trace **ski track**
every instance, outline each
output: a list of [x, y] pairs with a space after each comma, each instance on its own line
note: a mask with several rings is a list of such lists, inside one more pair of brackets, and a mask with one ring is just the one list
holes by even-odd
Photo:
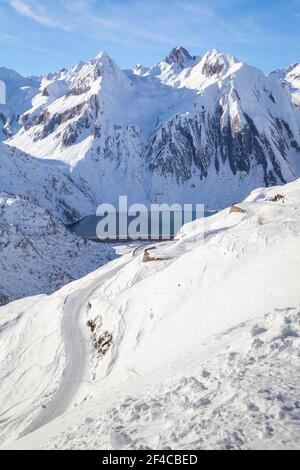
[[43, 427], [53, 421], [64, 413], [72, 403], [76, 395], [77, 391], [87, 375], [87, 341], [80, 326], [80, 315], [84, 306], [87, 304], [88, 300], [99, 287], [100, 283], [104, 283], [107, 279], [113, 276], [122, 269], [126, 261], [123, 263], [103, 274], [98, 278], [86, 289], [79, 290], [65, 298], [64, 310], [62, 322], [63, 341], [65, 345], [66, 363], [59, 388], [53, 397], [50, 403], [19, 436], [21, 438]]

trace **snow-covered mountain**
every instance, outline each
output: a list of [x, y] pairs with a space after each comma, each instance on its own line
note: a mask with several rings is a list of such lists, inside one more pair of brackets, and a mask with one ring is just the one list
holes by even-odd
[[0, 81], [5, 82], [5, 104], [0, 103], [0, 142], [15, 134], [20, 128], [20, 116], [29, 109], [31, 108], [33, 97], [39, 92], [40, 80], [38, 77], [23, 77], [16, 72], [12, 70], [1, 67], [0, 70]]
[[74, 236], [64, 225], [76, 221], [89, 214], [93, 213], [93, 204], [72, 182], [69, 175], [41, 161], [23, 153], [16, 149], [0, 143], [0, 305], [25, 296], [52, 292], [73, 280], [79, 278], [110, 260], [113, 253], [110, 247], [87, 242]]
[[20, 196], [28, 199], [35, 204], [39, 205], [51, 213], [52, 215], [66, 224], [70, 224], [82, 219], [85, 216], [93, 213], [93, 202], [74, 183], [66, 170], [52, 161], [48, 162], [44, 160], [35, 158], [17, 149], [0, 143], [0, 191], [5, 192], [14, 196]]
[[285, 186], [256, 190], [242, 203], [182, 229], [174, 241], [151, 247], [146, 257], [146, 247], [112, 262], [86, 277], [67, 286], [49, 297], [43, 296], [22, 300], [1, 308], [0, 321], [0, 389], [1, 399], [0, 442], [5, 448], [20, 449], [174, 449], [299, 449], [299, 399], [300, 293], [299, 289], [300, 259], [298, 255], [300, 248], [300, 179]]
[[300, 107], [300, 63], [296, 64], [292, 64], [289, 68], [281, 70], [275, 71], [274, 74], [277, 75], [284, 85], [288, 90], [292, 96], [292, 100], [296, 106]]
[[135, 66], [133, 69], [133, 73], [137, 75], [144, 76], [152, 76], [157, 78], [165, 84], [177, 87], [179, 85], [178, 78], [182, 71], [188, 70], [192, 68], [199, 62], [200, 58], [196, 56], [191, 56], [189, 52], [185, 49], [181, 47], [175, 47], [164, 60], [150, 68], [145, 68], [140, 65]]
[[266, 77], [262, 72], [227, 54], [211, 51], [201, 58], [190, 55], [184, 48], [175, 48], [162, 62], [151, 68], [137, 66], [131, 71], [122, 71], [105, 52], [90, 61], [41, 79], [39, 92], [32, 99], [32, 106], [20, 117], [21, 129], [7, 142], [37, 157], [63, 161], [68, 165], [75, 184], [88, 192], [95, 203], [104, 202], [116, 203], [120, 194], [127, 194], [133, 202], [204, 202], [208, 208], [217, 209], [243, 198], [254, 188], [264, 185], [284, 184], [300, 175], [300, 110], [295, 106], [277, 74]]

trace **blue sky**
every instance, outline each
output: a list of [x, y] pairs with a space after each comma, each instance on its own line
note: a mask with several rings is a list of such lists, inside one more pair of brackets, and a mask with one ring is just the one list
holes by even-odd
[[123, 69], [140, 62], [147, 66], [156, 63], [165, 56], [173, 46], [181, 45], [187, 48], [191, 53], [200, 55], [212, 48], [231, 53], [266, 72], [300, 61], [300, 0], [90, 0], [0, 0], [0, 66], [11, 67], [24, 74], [42, 74], [70, 66], [94, 56], [105, 49]]

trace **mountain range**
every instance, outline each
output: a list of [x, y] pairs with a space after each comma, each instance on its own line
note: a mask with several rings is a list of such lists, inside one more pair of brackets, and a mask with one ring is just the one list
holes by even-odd
[[1, 135], [4, 142], [41, 159], [63, 162], [75, 184], [93, 201], [94, 207], [103, 202], [116, 203], [120, 194], [126, 194], [132, 202], [191, 202], [204, 203], [208, 209], [221, 209], [236, 200], [243, 199], [254, 187], [288, 183], [300, 175], [300, 111], [299, 107], [300, 73], [299, 64], [267, 75], [230, 55], [211, 50], [202, 57], [193, 56], [183, 48], [177, 47], [166, 58], [153, 67], [136, 66], [131, 70], [122, 70], [106, 53], [102, 53], [92, 60], [47, 76], [24, 78], [11, 71], [0, 69], [0, 79], [7, 81], [8, 97], [7, 106], [0, 106], [2, 124]]

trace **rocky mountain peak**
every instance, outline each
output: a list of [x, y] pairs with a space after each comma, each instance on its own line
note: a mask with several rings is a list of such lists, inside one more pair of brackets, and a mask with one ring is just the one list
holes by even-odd
[[229, 69], [229, 67], [233, 65], [238, 62], [236, 58], [230, 54], [222, 53], [215, 49], [207, 52], [203, 57], [201, 61], [202, 71], [203, 75], [207, 77], [211, 77], [215, 75], [219, 75], [222, 74]]
[[145, 67], [141, 64], [137, 64], [133, 67], [132, 71], [134, 75], [142, 76], [148, 72], [149, 71], [149, 67]]
[[99, 54], [87, 64], [89, 68], [93, 67], [91, 68], [97, 69], [101, 71], [101, 74], [108, 73], [115, 73], [116, 69], [118, 71], [120, 70], [118, 66], [110, 57], [105, 51], [104, 51]]
[[175, 47], [169, 54], [166, 58], [165, 61], [170, 65], [175, 64], [181, 68], [182, 69], [189, 67], [193, 65], [197, 59], [197, 56], [191, 56], [189, 52], [183, 47]]
[[73, 87], [78, 88], [84, 89], [84, 87], [91, 88], [97, 80], [101, 78], [102, 87], [105, 86], [109, 88], [113, 87], [113, 84], [117, 82], [121, 84], [121, 82], [129, 87], [130, 86], [130, 82], [128, 78], [125, 74], [106, 52], [102, 52], [94, 58], [80, 68], [77, 73], [74, 73], [73, 82]]
[[101, 51], [100, 53], [96, 55], [96, 56], [92, 61], [104, 63], [108, 63], [113, 61], [112, 60], [109, 55], [106, 51]]

